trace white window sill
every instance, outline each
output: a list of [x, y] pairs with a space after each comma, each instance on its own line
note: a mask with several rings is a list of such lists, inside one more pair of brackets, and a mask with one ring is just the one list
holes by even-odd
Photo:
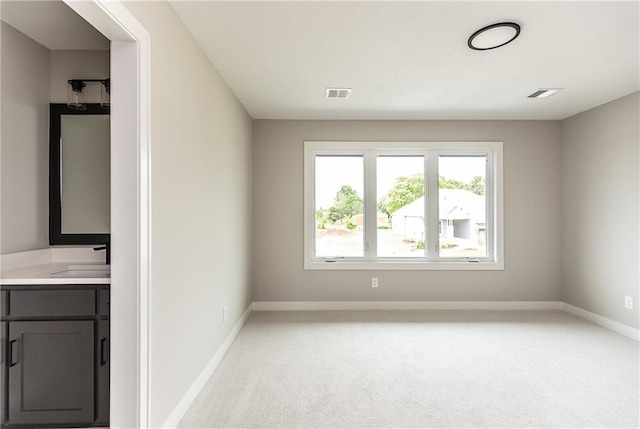
[[357, 261], [337, 261], [333, 262], [323, 261], [305, 261], [304, 269], [307, 270], [426, 270], [471, 271], [491, 271], [504, 270], [504, 262], [468, 262], [460, 261], [444, 262], [440, 261], [436, 262], [412, 262], [400, 261], [396, 262], [392, 261], [363, 262]]

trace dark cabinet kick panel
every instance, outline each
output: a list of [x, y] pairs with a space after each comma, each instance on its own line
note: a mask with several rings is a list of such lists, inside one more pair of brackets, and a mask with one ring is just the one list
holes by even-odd
[[109, 290], [107, 285], [35, 286], [2, 286], [3, 315], [0, 328], [2, 350], [0, 354], [2, 369], [0, 376], [1, 402], [2, 407], [1, 418], [2, 428], [36, 428], [109, 426], [109, 373], [110, 369]]

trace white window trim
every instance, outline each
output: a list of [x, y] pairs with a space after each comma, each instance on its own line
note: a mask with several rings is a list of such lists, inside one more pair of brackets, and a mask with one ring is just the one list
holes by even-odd
[[[304, 141], [304, 270], [504, 270], [503, 189], [503, 143], [498, 141], [482, 142], [484, 141], [390, 142]], [[365, 155], [364, 209], [365, 219], [365, 239], [368, 231], [375, 230], [377, 208], [375, 166], [375, 156], [385, 152], [396, 154], [423, 154], [428, 151], [438, 155], [488, 155], [489, 165], [487, 169], [486, 186], [487, 204], [492, 206], [493, 210], [488, 210], [487, 233], [491, 230], [493, 246], [490, 257], [476, 262], [453, 258], [427, 260], [410, 258], [381, 258], [369, 259], [344, 257], [333, 260], [315, 257], [315, 155]], [[426, 184], [433, 189], [427, 189], [425, 198], [427, 218], [431, 222], [437, 222], [438, 218], [437, 183], [438, 185], [437, 156], [425, 157]], [[427, 234], [427, 246], [434, 248], [438, 245], [437, 234]], [[370, 252], [376, 253], [376, 234], [372, 234], [368, 243]], [[429, 231], [438, 225], [428, 225]]]

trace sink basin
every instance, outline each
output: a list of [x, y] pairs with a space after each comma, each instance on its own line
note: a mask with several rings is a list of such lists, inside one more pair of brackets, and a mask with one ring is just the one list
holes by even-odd
[[110, 265], [69, 265], [66, 269], [52, 273], [50, 276], [57, 278], [110, 278]]

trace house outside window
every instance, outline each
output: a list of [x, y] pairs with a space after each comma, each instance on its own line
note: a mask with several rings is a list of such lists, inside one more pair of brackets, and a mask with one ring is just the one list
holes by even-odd
[[502, 142], [329, 142], [307, 141], [305, 147], [305, 230], [304, 257], [305, 269], [398, 269], [503, 270], [502, 167]]

